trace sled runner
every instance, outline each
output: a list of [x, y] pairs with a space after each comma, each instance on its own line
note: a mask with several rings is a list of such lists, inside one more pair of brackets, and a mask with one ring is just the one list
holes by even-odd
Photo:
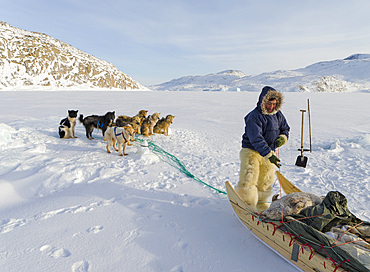
[[[319, 254], [313, 248], [298, 241], [298, 237], [286, 231], [282, 231], [280, 227], [284, 224], [278, 221], [270, 221], [266, 222], [261, 220], [258, 214], [253, 213], [250, 208], [239, 196], [230, 184], [229, 182], [226, 182], [227, 195], [236, 215], [239, 219], [257, 238], [274, 251], [285, 259], [299, 270], [309, 272], [335, 272], [350, 271], [344, 269], [341, 267], [342, 263], [338, 263], [329, 258], [323, 256]], [[298, 189], [294, 185], [294, 190]]]

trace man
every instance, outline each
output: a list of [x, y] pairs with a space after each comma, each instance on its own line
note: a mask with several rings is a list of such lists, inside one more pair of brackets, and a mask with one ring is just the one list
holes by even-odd
[[276, 148], [280, 147], [287, 142], [289, 135], [290, 128], [283, 114], [280, 110], [283, 102], [283, 95], [271, 87], [267, 86], [262, 89], [256, 108], [245, 116], [245, 131], [242, 138], [242, 149], [240, 152], [240, 169], [239, 182], [236, 189], [241, 198], [252, 208], [254, 212], [261, 212], [269, 207], [267, 200], [271, 194], [272, 186], [275, 179], [275, 166], [280, 167], [279, 161], [274, 152]]

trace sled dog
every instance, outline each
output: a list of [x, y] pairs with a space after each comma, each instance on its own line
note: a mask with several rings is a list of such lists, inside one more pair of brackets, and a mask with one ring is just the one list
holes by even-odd
[[78, 110], [68, 110], [68, 117], [65, 118], [60, 121], [59, 132], [59, 134], [60, 138], [64, 138], [66, 139], [73, 138], [77, 138], [75, 135], [75, 129], [77, 116]]
[[119, 127], [123, 127], [129, 124], [130, 125], [134, 128], [134, 133], [135, 133], [139, 134], [141, 122], [141, 120], [139, 116], [135, 116], [131, 118], [130, 117], [131, 121], [124, 121], [124, 119], [119, 117], [116, 119], [115, 126]]
[[154, 113], [153, 115], [149, 115], [143, 122], [140, 130], [142, 135], [146, 136], [144, 137], [150, 137], [148, 136], [153, 135], [153, 131], [154, 127], [160, 118], [160, 113]]
[[133, 117], [138, 116], [140, 118], [141, 122], [146, 118], [148, 110], [140, 110], [136, 115], [132, 117], [123, 115], [118, 116], [119, 119], [121, 119], [126, 122], [131, 122]]
[[166, 136], [170, 135], [168, 133], [169, 126], [173, 123], [175, 116], [171, 115], [167, 115], [165, 118], [161, 118], [156, 124], [154, 127], [154, 133], [164, 134]]
[[116, 121], [117, 122], [119, 118], [121, 120], [118, 122], [129, 123], [131, 124], [134, 123], [136, 124], [138, 119], [137, 117], [139, 117], [139, 126], [137, 129], [135, 124], [134, 126], [135, 132], [136, 133], [140, 134], [140, 128], [147, 115], [148, 110], [140, 110], [135, 116], [131, 117], [123, 115], [118, 116], [118, 117]]
[[104, 139], [104, 133], [109, 126], [111, 126], [115, 119], [115, 111], [111, 112], [108, 112], [103, 116], [94, 115], [88, 116], [84, 118], [82, 114], [80, 115], [79, 120], [84, 126], [86, 131], [86, 137], [91, 140], [95, 138], [92, 137], [92, 133], [94, 129], [94, 128], [101, 129], [102, 131], [103, 137]]
[[[120, 156], [124, 156], [128, 155], [125, 151], [126, 145], [132, 146], [131, 142], [130, 144], [130, 139], [134, 137], [134, 130], [132, 126], [128, 125], [127, 126], [121, 127], [108, 127], [104, 135], [107, 142], [106, 149], [107, 149], [107, 153], [111, 153], [109, 149], [110, 146], [113, 145], [113, 148], [117, 151], [118, 151]], [[117, 141], [118, 143], [118, 148], [117, 150], [116, 143]]]

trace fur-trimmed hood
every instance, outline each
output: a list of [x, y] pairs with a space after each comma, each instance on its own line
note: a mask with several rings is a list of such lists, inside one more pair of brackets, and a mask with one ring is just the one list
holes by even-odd
[[[281, 135], [285, 135], [288, 139], [290, 128], [283, 114], [280, 109], [283, 101], [283, 95], [271, 87], [266, 86], [262, 89], [257, 106], [244, 117], [245, 125], [245, 131], [243, 135], [242, 146], [244, 148], [248, 148], [257, 151], [263, 158], [271, 152], [275, 150], [275, 140]], [[267, 101], [272, 98], [276, 98], [277, 104], [275, 110], [270, 113], [267, 112], [266, 107]]]
[[[277, 91], [273, 88], [269, 86], [265, 86], [262, 90], [260, 96], [259, 95], [259, 100], [257, 104], [257, 108], [263, 113], [261, 114], [269, 115], [273, 115], [277, 113], [280, 110], [283, 103], [283, 94]], [[277, 102], [276, 107], [273, 112], [269, 113], [267, 112], [266, 107], [266, 103], [272, 99], [276, 99]]]

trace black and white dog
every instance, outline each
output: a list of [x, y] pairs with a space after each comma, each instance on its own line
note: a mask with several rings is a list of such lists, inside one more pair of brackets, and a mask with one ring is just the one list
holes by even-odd
[[88, 116], [84, 118], [82, 114], [80, 114], [79, 121], [84, 125], [86, 132], [86, 137], [91, 140], [95, 138], [92, 137], [92, 133], [94, 129], [94, 128], [101, 129], [103, 134], [103, 138], [104, 138], [104, 134], [108, 127], [111, 126], [115, 119], [115, 111], [111, 112], [108, 112], [103, 116], [94, 115]]
[[72, 138], [77, 138], [75, 135], [75, 131], [76, 121], [78, 110], [68, 110], [68, 117], [65, 118], [60, 121], [59, 132], [60, 139], [61, 138], [63, 138], [67, 139]]

